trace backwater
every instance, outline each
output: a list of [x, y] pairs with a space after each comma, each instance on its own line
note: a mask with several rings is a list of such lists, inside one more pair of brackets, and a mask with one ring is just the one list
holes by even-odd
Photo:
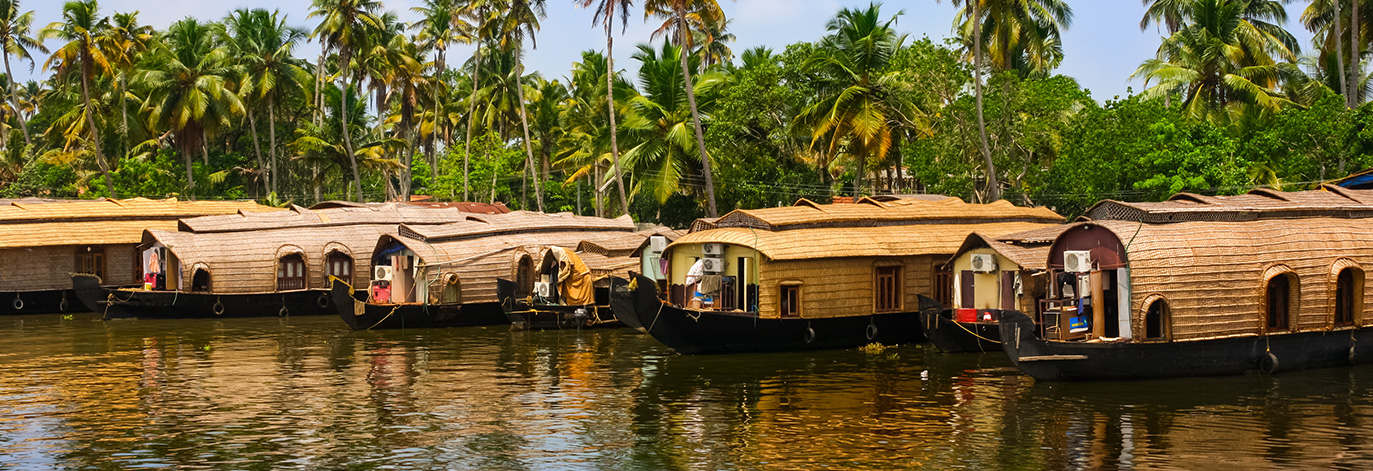
[[1001, 353], [945, 355], [928, 345], [899, 346], [873, 353], [857, 349], [808, 353], [678, 356], [651, 338], [626, 329], [513, 333], [504, 327], [351, 332], [335, 317], [157, 321], [143, 320], [101, 321], [91, 314], [68, 316], [0, 316], [0, 468], [7, 469], [622, 469], [1146, 469], [1373, 468], [1373, 367], [1341, 368], [1279, 374], [1132, 382], [1038, 383], [1017, 373]]

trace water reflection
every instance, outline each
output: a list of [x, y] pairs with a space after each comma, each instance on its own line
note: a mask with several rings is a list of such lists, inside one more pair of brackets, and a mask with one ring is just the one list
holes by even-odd
[[651, 339], [628, 331], [510, 332], [499, 327], [351, 333], [332, 318], [247, 319], [228, 321], [111, 321], [30, 316], [0, 318], [0, 468], [374, 469], [386, 467], [449, 469], [809, 469], [830, 468], [1247, 469], [1273, 467], [1369, 468], [1370, 464], [1373, 368], [1333, 369], [1268, 376], [1116, 383], [1033, 383], [997, 355], [944, 355], [923, 346], [904, 346], [873, 355], [855, 350], [812, 353], [693, 357], [672, 355]]

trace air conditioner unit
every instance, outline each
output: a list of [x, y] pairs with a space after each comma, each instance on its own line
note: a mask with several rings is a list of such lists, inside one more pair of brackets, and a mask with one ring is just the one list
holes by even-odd
[[552, 297], [553, 290], [552, 288], [552, 284], [548, 282], [536, 282], [534, 286], [535, 295], [539, 297], [548, 298]]
[[1092, 270], [1091, 260], [1089, 251], [1064, 251], [1064, 271], [1071, 273], [1084, 273]]
[[994, 255], [988, 254], [972, 254], [970, 263], [972, 271], [980, 273], [990, 273], [997, 270], [997, 263]]
[[660, 253], [664, 252], [668, 244], [668, 240], [663, 236], [651, 236], [650, 239], [650, 247], [652, 252], [656, 253]]
[[393, 270], [391, 266], [378, 265], [373, 268], [373, 281], [391, 281], [393, 277]]
[[716, 258], [708, 257], [702, 259], [704, 272], [715, 274], [721, 273], [725, 270], [724, 261], [722, 258]]
[[704, 243], [703, 246], [703, 252], [707, 257], [714, 256], [718, 257], [724, 255], [724, 244], [718, 243]]

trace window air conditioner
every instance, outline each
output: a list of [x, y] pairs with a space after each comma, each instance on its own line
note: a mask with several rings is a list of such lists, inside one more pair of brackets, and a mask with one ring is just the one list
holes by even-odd
[[706, 273], [718, 274], [724, 271], [724, 262], [722, 258], [716, 258], [708, 257], [703, 259], [703, 271]]
[[373, 268], [373, 281], [391, 281], [393, 277], [393, 270], [391, 266], [378, 265]]
[[1064, 251], [1064, 271], [1070, 273], [1084, 273], [1092, 270], [1092, 265], [1089, 251]]
[[535, 295], [539, 297], [548, 298], [552, 297], [552, 287], [551, 283], [547, 282], [536, 282], [534, 287]]
[[664, 252], [668, 243], [666, 237], [662, 236], [651, 236], [650, 239], [650, 247], [652, 252], [656, 253], [660, 253]]
[[994, 255], [988, 254], [972, 254], [970, 264], [973, 271], [979, 273], [990, 273], [997, 270], [997, 263]]
[[718, 243], [707, 243], [703, 245], [703, 252], [707, 257], [714, 256], [718, 257], [723, 255], [724, 251], [724, 244]]

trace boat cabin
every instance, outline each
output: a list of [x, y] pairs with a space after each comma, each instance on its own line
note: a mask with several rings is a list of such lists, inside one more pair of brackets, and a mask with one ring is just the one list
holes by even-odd
[[952, 292], [952, 279], [945, 264], [969, 234], [979, 232], [995, 236], [1045, 227], [1062, 221], [1061, 217], [1043, 208], [1018, 208], [1004, 201], [984, 205], [964, 203], [956, 198], [884, 201], [861, 198], [856, 203], [823, 205], [804, 200], [791, 207], [735, 211], [712, 222], [712, 228], [688, 234], [664, 248], [666, 291], [662, 296], [673, 306], [689, 309], [752, 312], [762, 318], [816, 318], [913, 311], [919, 306], [918, 295], [947, 300]]
[[1048, 286], [1045, 261], [1050, 245], [1065, 226], [1051, 226], [1046, 228], [994, 237], [978, 233], [970, 234], [948, 263], [953, 279], [953, 295], [950, 307], [963, 316], [963, 321], [978, 320], [990, 320], [998, 318], [996, 311], [1013, 310], [1024, 312], [1037, 312], [1039, 301], [1046, 298]]

